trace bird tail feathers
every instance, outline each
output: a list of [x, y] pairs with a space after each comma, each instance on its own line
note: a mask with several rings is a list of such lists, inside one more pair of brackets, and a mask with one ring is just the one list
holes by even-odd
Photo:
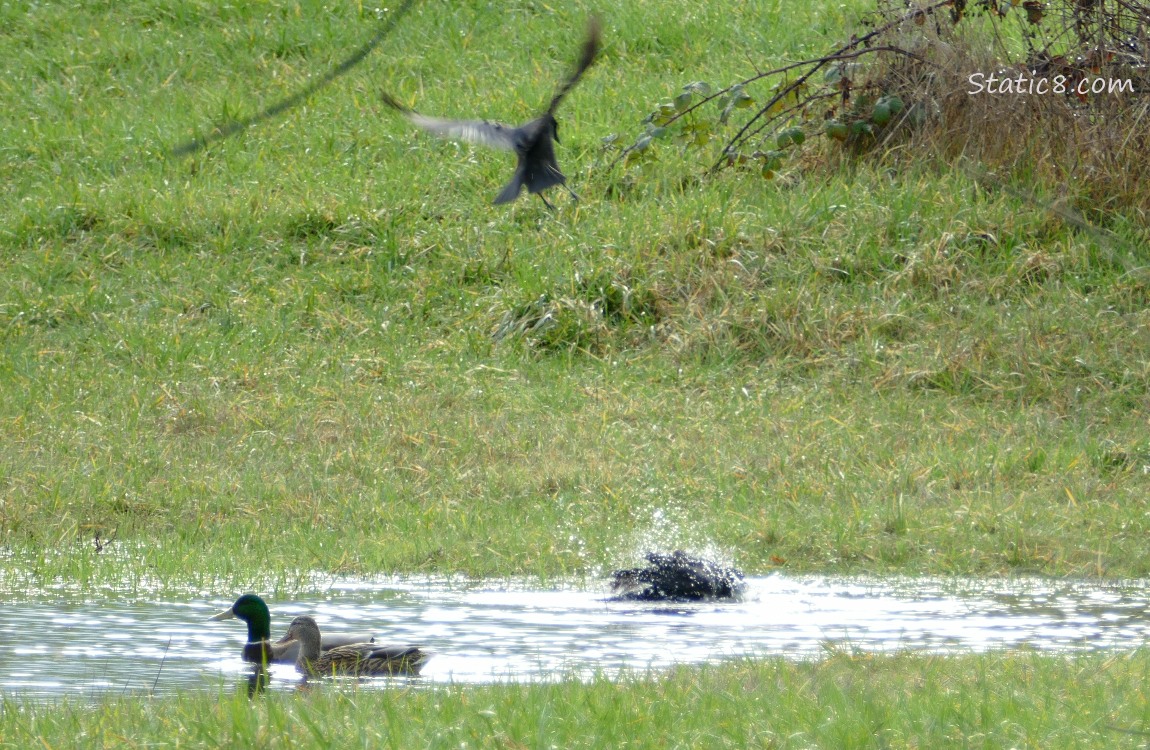
[[510, 182], [506, 185], [494, 201], [495, 205], [507, 203], [514, 201], [519, 195], [523, 186], [523, 178], [518, 169]]

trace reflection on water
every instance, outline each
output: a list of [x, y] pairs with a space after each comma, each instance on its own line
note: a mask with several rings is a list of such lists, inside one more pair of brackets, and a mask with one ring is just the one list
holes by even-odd
[[[604, 592], [573, 587], [539, 591], [517, 583], [403, 579], [380, 581], [336, 581], [320, 596], [288, 602], [270, 600], [277, 635], [295, 614], [310, 613], [331, 630], [372, 630], [380, 642], [419, 643], [435, 654], [415, 684], [544, 679], [764, 655], [810, 658], [830, 647], [876, 652], [902, 650], [947, 653], [1018, 647], [1058, 651], [1135, 648], [1145, 642], [1150, 626], [1145, 582], [1110, 585], [1025, 580], [985, 582], [908, 579], [885, 580], [770, 577], [750, 579], [743, 602], [669, 605], [608, 601]], [[238, 622], [207, 622], [207, 617], [230, 604], [233, 598], [149, 602], [117, 600], [114, 594], [105, 599], [12, 601], [0, 608], [0, 693], [38, 696], [161, 693], [243, 684], [246, 667], [238, 657], [246, 629]], [[293, 689], [299, 680], [292, 667], [276, 665], [268, 689]], [[396, 679], [377, 679], [366, 684], [393, 685]]]

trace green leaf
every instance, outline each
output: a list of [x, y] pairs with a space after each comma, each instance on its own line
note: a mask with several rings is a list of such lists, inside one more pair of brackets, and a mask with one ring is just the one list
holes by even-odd
[[726, 124], [731, 113], [734, 111], [735, 101], [732, 97], [727, 102], [722, 111], [719, 118], [720, 123]]
[[647, 155], [653, 152], [643, 152], [632, 150], [627, 152], [626, 156], [623, 163], [628, 166], [635, 164], [646, 162], [651, 160], [651, 156]]
[[793, 126], [782, 130], [776, 135], [776, 145], [781, 149], [787, 148], [790, 144], [800, 145], [805, 141], [805, 134], [802, 129], [796, 126]]
[[847, 139], [849, 132], [848, 126], [840, 121], [835, 119], [825, 121], [824, 130], [827, 136], [833, 139], [841, 142]]
[[693, 94], [689, 90], [676, 96], [674, 103], [676, 110], [680, 112], [687, 109], [692, 104]]
[[656, 111], [649, 117], [648, 122], [658, 125], [664, 125], [679, 112], [674, 103], [663, 103], [658, 106]]
[[884, 126], [890, 122], [892, 115], [888, 104], [881, 99], [875, 106], [871, 115], [871, 121], [880, 126]]

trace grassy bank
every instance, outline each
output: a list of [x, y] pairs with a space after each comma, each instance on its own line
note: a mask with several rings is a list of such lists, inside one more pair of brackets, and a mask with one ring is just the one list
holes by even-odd
[[[696, 78], [723, 84], [763, 67], [819, 53], [848, 32], [849, 9], [756, 2], [702, 7], [638, 1], [603, 13], [604, 55], [562, 107], [560, 161], [583, 200], [549, 215], [538, 200], [489, 205], [511, 168], [508, 157], [421, 136], [384, 109], [381, 87], [429, 114], [523, 121], [536, 113], [572, 60], [589, 7], [422, 2], [369, 61], [295, 110], [188, 158], [171, 158], [172, 146], [295, 91], [369, 37], [379, 13], [358, 3], [10, 3], [0, 6], [0, 538], [7, 593], [64, 581], [82, 590], [128, 582], [237, 588], [257, 579], [290, 589], [303, 570], [347, 574], [596, 575], [650, 547], [718, 547], [748, 571], [1139, 577], [1150, 575], [1150, 484], [1147, 235], [1138, 215], [1103, 214], [1110, 235], [1084, 232], [1045, 208], [1067, 186], [1033, 185], [1038, 198], [980, 183], [929, 158], [824, 169], [820, 158], [773, 181], [735, 170], [704, 178], [706, 160], [662, 150], [659, 162], [611, 172], [600, 139], [637, 133], [642, 115]], [[0, 746], [355, 746], [1139, 747], [1147, 724], [1145, 655], [1055, 658], [1026, 655], [854, 658], [834, 653], [811, 665], [764, 660], [611, 681], [377, 692], [323, 689], [250, 701], [230, 694], [30, 706], [8, 696], [1, 705]]]
[[193, 695], [174, 700], [108, 699], [100, 713], [67, 701], [50, 711], [22, 709], [19, 700], [6, 699], [0, 719], [0, 747], [197, 747], [240, 746], [258, 748], [383, 747], [473, 747], [782, 748], [1059, 747], [1063, 748], [1144, 747], [1150, 723], [1150, 710], [1143, 689], [1150, 665], [1145, 656], [1085, 656], [1066, 659], [1028, 655], [946, 658], [831, 656], [815, 664], [794, 664], [778, 659], [674, 671], [665, 675], [550, 684], [387, 691], [337, 691], [328, 684], [297, 693], [270, 693], [252, 703], [243, 688], [220, 695]]
[[[428, 112], [528, 118], [568, 64], [586, 11], [521, 7], [509, 39], [495, 10], [420, 4], [379, 54], [297, 110], [184, 160], [164, 157], [165, 150], [228, 112], [246, 115], [342, 57], [376, 22], [367, 9], [310, 5], [228, 7], [140, 2], [105, 8], [9, 5], [1, 220], [0, 533], [9, 549], [86, 549], [97, 534], [131, 543], [159, 538], [144, 560], [162, 576], [243, 568], [245, 555], [290, 570], [569, 574], [623, 563], [657, 531], [666, 545], [721, 545], [747, 569], [1130, 576], [1147, 575], [1147, 284], [1135, 246], [1101, 244], [1012, 192], [993, 192], [929, 162], [897, 172], [868, 167], [832, 176], [798, 173], [774, 182], [738, 172], [703, 180], [699, 163], [667, 157], [644, 170], [604, 172], [598, 139], [631, 128], [650, 104], [700, 75], [719, 81], [744, 71], [748, 29], [771, 25], [767, 56], [803, 55], [843, 29], [844, 19], [755, 6], [678, 15], [644, 3], [606, 17], [604, 56], [564, 106], [562, 161], [585, 200], [550, 216], [536, 200], [494, 209], [488, 203], [509, 170], [507, 157], [422, 137], [382, 110], [375, 91], [384, 84]], [[1138, 227], [1119, 214], [1109, 220], [1117, 236], [1137, 240]]]

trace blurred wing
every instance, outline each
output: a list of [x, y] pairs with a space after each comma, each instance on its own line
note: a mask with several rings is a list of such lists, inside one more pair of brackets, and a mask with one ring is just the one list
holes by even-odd
[[466, 140], [497, 148], [515, 150], [518, 129], [501, 124], [486, 121], [452, 120], [429, 117], [418, 113], [401, 104], [387, 92], [382, 92], [382, 98], [385, 104], [401, 112], [416, 125], [440, 137]]
[[485, 121], [451, 120], [428, 117], [409, 110], [407, 117], [416, 125], [439, 137], [466, 140], [497, 148], [515, 150], [517, 128], [507, 126], [502, 124]]
[[592, 64], [600, 48], [601, 34], [600, 22], [596, 16], [592, 16], [589, 21], [587, 35], [583, 45], [581, 56], [576, 68], [566, 81], [557, 90], [551, 102], [547, 112], [553, 115], [561, 100], [576, 84], [584, 73]]

